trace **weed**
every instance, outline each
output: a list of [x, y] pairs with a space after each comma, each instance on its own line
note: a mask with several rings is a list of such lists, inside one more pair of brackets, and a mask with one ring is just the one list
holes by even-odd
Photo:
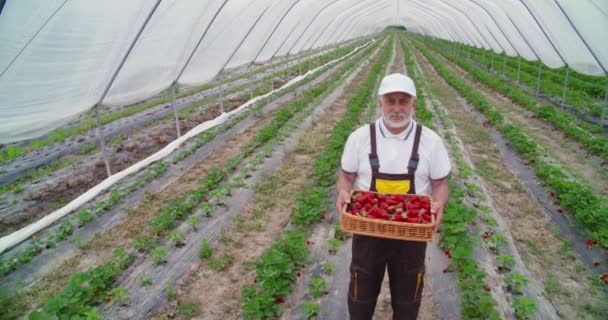
[[176, 298], [176, 294], [173, 282], [169, 281], [166, 285], [166, 297], [168, 301], [174, 301]]
[[207, 240], [203, 238], [202, 242], [201, 247], [199, 251], [199, 258], [203, 259], [204, 260], [209, 259], [213, 254], [213, 250], [211, 246]]
[[209, 262], [209, 267], [216, 272], [220, 272], [225, 270], [231, 266], [234, 262], [234, 256], [228, 253], [225, 253], [220, 256], [212, 257]]
[[138, 282], [141, 287], [146, 287], [152, 285], [153, 282], [152, 277], [146, 274], [142, 274], [138, 279]]

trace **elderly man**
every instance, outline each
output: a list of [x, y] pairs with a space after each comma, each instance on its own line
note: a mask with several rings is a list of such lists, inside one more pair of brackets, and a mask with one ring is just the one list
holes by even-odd
[[[341, 161], [341, 171], [337, 183], [337, 207], [341, 208], [345, 203], [349, 203], [351, 188], [387, 193], [410, 194], [428, 194], [433, 198], [431, 212], [436, 216], [436, 232], [440, 224], [444, 207], [448, 199], [448, 189], [447, 178], [451, 170], [451, 166], [446, 149], [441, 139], [436, 133], [413, 120], [416, 104], [416, 89], [412, 79], [402, 74], [395, 73], [387, 76], [381, 82], [378, 93], [378, 102], [382, 117], [371, 124], [363, 126], [352, 133], [347, 140]], [[392, 240], [354, 234], [352, 244], [351, 278], [349, 288], [348, 305], [351, 320], [372, 319], [385, 270], [388, 266], [388, 271], [394, 320], [416, 319], [420, 305], [423, 282], [426, 242]]]

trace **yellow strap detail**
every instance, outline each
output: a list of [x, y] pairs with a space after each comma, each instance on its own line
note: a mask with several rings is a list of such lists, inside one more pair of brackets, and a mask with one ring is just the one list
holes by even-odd
[[422, 273], [420, 272], [418, 272], [417, 277], [417, 282], [415, 292], [414, 300], [416, 300], [418, 295], [418, 292], [420, 285], [422, 277]]
[[390, 180], [376, 179], [376, 190], [381, 193], [400, 194], [407, 194], [410, 189], [410, 180], [400, 180], [394, 181]]
[[355, 277], [354, 290], [354, 299], [355, 303], [357, 301], [358, 291], [358, 274], [356, 271], [354, 277]]

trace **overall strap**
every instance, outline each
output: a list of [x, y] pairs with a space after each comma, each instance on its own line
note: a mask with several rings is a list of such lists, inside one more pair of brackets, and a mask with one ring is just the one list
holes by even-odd
[[369, 154], [369, 158], [370, 164], [372, 171], [372, 173], [378, 173], [380, 165], [377, 153], [376, 132], [375, 127], [375, 123], [371, 123], [370, 126], [370, 135], [371, 149], [371, 153]]
[[418, 151], [419, 147], [421, 134], [422, 130], [422, 125], [417, 124], [416, 129], [411, 157], [408, 164], [408, 174], [414, 174], [417, 168], [419, 160], [419, 155]]

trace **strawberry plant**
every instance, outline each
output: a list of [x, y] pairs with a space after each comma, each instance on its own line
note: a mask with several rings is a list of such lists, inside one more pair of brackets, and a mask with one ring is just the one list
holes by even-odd
[[190, 215], [186, 220], [186, 222], [190, 228], [194, 231], [196, 231], [198, 227], [198, 226], [201, 222], [201, 220], [199, 216], [195, 215]]
[[[572, 178], [565, 175], [563, 169], [545, 161], [537, 144], [522, 132], [520, 127], [515, 127], [500, 120], [493, 124], [504, 136], [512, 147], [521, 154], [523, 158], [529, 162], [542, 183], [552, 192], [558, 196], [562, 207], [571, 211], [577, 221], [590, 237], [596, 239], [603, 247], [608, 247], [608, 197], [595, 194], [589, 186], [579, 182]], [[423, 47], [419, 46], [420, 50], [439, 73], [449, 83], [461, 94], [490, 119], [490, 115], [497, 113], [485, 98], [474, 89], [465, 84], [453, 73], [443, 65]]]
[[133, 247], [140, 253], [149, 252], [153, 249], [158, 245], [154, 240], [148, 237], [144, 236], [139, 236], [134, 239], [133, 243]]
[[323, 212], [327, 211], [330, 205], [329, 194], [326, 188], [316, 187], [318, 188], [308, 188], [303, 193], [297, 194], [295, 207], [292, 210], [292, 221], [299, 225], [308, 225], [315, 221], [317, 221], [321, 219]]
[[328, 262], [323, 265], [323, 272], [327, 274], [332, 274], [335, 269], [335, 265], [332, 263]]
[[513, 257], [513, 256], [507, 254], [503, 254], [496, 257], [496, 261], [498, 265], [498, 270], [501, 272], [510, 271], [513, 266], [515, 265], [515, 261]]
[[533, 319], [536, 312], [536, 307], [535, 302], [524, 296], [514, 297], [512, 305], [515, 310], [516, 317], [523, 320], [526, 319]]
[[321, 313], [322, 310], [320, 305], [317, 303], [313, 301], [306, 301], [303, 306], [302, 313], [308, 320], [313, 320], [317, 318]]
[[185, 235], [179, 230], [173, 230], [169, 235], [169, 242], [173, 245], [177, 247], [179, 247], [185, 245]]
[[[290, 292], [295, 281], [302, 262], [308, 254], [305, 237], [303, 231], [288, 230], [260, 258], [256, 267], [256, 284], [244, 287], [242, 297], [243, 301], [242, 314], [245, 319], [264, 319], [277, 317], [282, 311], [282, 299]], [[325, 151], [315, 162], [311, 186], [296, 196], [296, 207], [292, 212], [294, 224], [307, 228], [313, 221], [321, 219], [329, 203], [328, 191], [318, 187], [330, 187], [335, 182], [336, 170], [335, 165], [338, 161], [344, 144], [348, 135], [357, 123], [358, 116], [365, 106], [364, 102], [375, 83], [380, 72], [388, 59], [390, 52], [390, 47], [386, 47], [383, 52], [381, 57], [372, 68], [367, 80], [354, 97], [349, 100], [346, 117], [335, 126]], [[321, 207], [314, 207], [305, 201], [310, 201]], [[332, 168], [321, 163], [334, 163]]]
[[332, 238], [327, 240], [327, 245], [329, 250], [329, 254], [331, 255], [335, 255], [336, 254], [343, 243], [344, 242], [340, 240], [335, 238]]
[[118, 303], [121, 305], [126, 305], [126, 303], [129, 297], [128, 291], [123, 287], [117, 287], [110, 290], [109, 291], [106, 297], [106, 300], [109, 300], [110, 305]]
[[308, 289], [310, 294], [316, 299], [320, 298], [323, 295], [327, 293], [326, 284], [325, 280], [321, 278], [312, 278], [309, 285]]
[[152, 258], [155, 263], [159, 264], [166, 263], [167, 251], [164, 247], [160, 246], [158, 246], [152, 250], [151, 255]]
[[523, 287], [527, 285], [529, 281], [525, 276], [519, 273], [515, 272], [510, 272], [506, 277], [507, 284], [509, 285], [509, 288], [512, 292], [520, 294]]

